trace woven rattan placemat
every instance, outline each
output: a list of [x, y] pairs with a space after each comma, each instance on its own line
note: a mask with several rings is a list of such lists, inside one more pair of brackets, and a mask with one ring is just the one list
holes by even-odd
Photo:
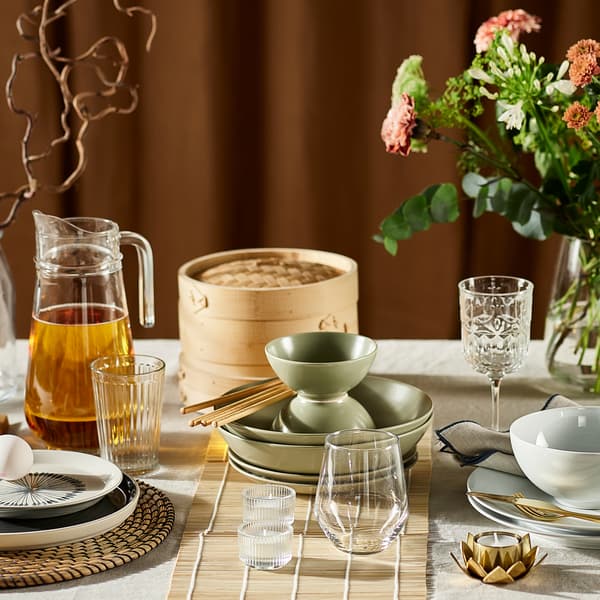
[[140, 498], [134, 513], [119, 526], [104, 534], [78, 542], [45, 548], [0, 552], [0, 588], [19, 588], [72, 580], [120, 566], [141, 557], [155, 548], [167, 537], [173, 527], [175, 512], [170, 499], [161, 491], [145, 483], [140, 483]]
[[241, 492], [251, 481], [228, 466], [226, 459], [226, 447], [217, 432], [212, 434], [203, 473], [188, 518], [170, 588], [169, 600], [232, 599], [259, 599], [272, 598], [297, 600], [318, 598], [335, 600], [361, 598], [420, 600], [426, 598], [426, 578], [428, 523], [428, 502], [431, 472], [431, 434], [430, 429], [418, 445], [419, 458], [408, 474], [409, 504], [410, 513], [405, 533], [384, 552], [367, 556], [347, 555], [336, 550], [322, 532], [312, 516], [312, 496], [297, 495], [294, 531], [294, 556], [288, 565], [276, 571], [263, 571], [246, 568], [238, 559], [236, 531], [241, 519]]

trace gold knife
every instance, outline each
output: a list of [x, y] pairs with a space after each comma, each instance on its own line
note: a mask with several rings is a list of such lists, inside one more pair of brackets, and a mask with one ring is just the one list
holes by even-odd
[[468, 491], [467, 495], [472, 497], [510, 503], [517, 507], [519, 506], [526, 507], [540, 510], [550, 512], [558, 516], [565, 517], [572, 517], [600, 523], [600, 516], [592, 515], [562, 508], [542, 500], [522, 497], [518, 497], [513, 495], [505, 495], [473, 491]]

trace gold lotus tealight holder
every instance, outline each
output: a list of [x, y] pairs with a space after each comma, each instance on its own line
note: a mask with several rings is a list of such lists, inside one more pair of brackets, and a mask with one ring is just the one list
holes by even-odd
[[543, 556], [536, 562], [538, 547], [531, 547], [529, 534], [521, 535], [503, 531], [486, 531], [474, 535], [469, 533], [466, 541], [461, 542], [461, 552], [464, 564], [461, 564], [454, 554], [450, 554], [461, 570], [470, 576], [480, 579], [485, 583], [495, 584], [504, 583], [511, 583], [527, 574], [536, 567], [546, 558], [547, 554]]

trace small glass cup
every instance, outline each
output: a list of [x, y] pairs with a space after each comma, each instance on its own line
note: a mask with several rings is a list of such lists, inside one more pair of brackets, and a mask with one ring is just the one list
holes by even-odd
[[238, 527], [238, 539], [239, 557], [242, 562], [250, 567], [263, 570], [271, 570], [283, 567], [291, 560], [292, 552], [293, 529], [290, 524], [284, 523], [247, 522], [242, 524]]
[[287, 486], [274, 484], [267, 484], [263, 485], [257, 485], [246, 488], [242, 491], [243, 503], [243, 522], [278, 522], [290, 524], [294, 523], [295, 501], [296, 494], [295, 490]]
[[100, 451], [100, 455], [131, 475], [140, 475], [156, 469], [159, 465], [160, 423], [164, 385], [165, 363], [159, 358], [143, 355], [112, 355], [98, 358], [91, 363], [91, 369]]
[[387, 548], [403, 529], [408, 515], [408, 500], [399, 441], [396, 435], [378, 430], [351, 429], [328, 434], [325, 441], [325, 450], [315, 500], [314, 510], [316, 518], [322, 530], [338, 549], [344, 552], [358, 554], [369, 554], [379, 552]]

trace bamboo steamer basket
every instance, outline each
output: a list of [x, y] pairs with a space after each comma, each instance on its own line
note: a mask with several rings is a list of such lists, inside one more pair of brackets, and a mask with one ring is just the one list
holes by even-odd
[[181, 350], [179, 376], [181, 397], [185, 403], [199, 401], [222, 393], [234, 387], [273, 376], [264, 352], [264, 345], [272, 339], [293, 333], [321, 330], [358, 332], [358, 274], [356, 261], [338, 254], [315, 250], [280, 248], [260, 248], [228, 251], [212, 254], [194, 259], [181, 266], [178, 273], [179, 302], [178, 309]]

